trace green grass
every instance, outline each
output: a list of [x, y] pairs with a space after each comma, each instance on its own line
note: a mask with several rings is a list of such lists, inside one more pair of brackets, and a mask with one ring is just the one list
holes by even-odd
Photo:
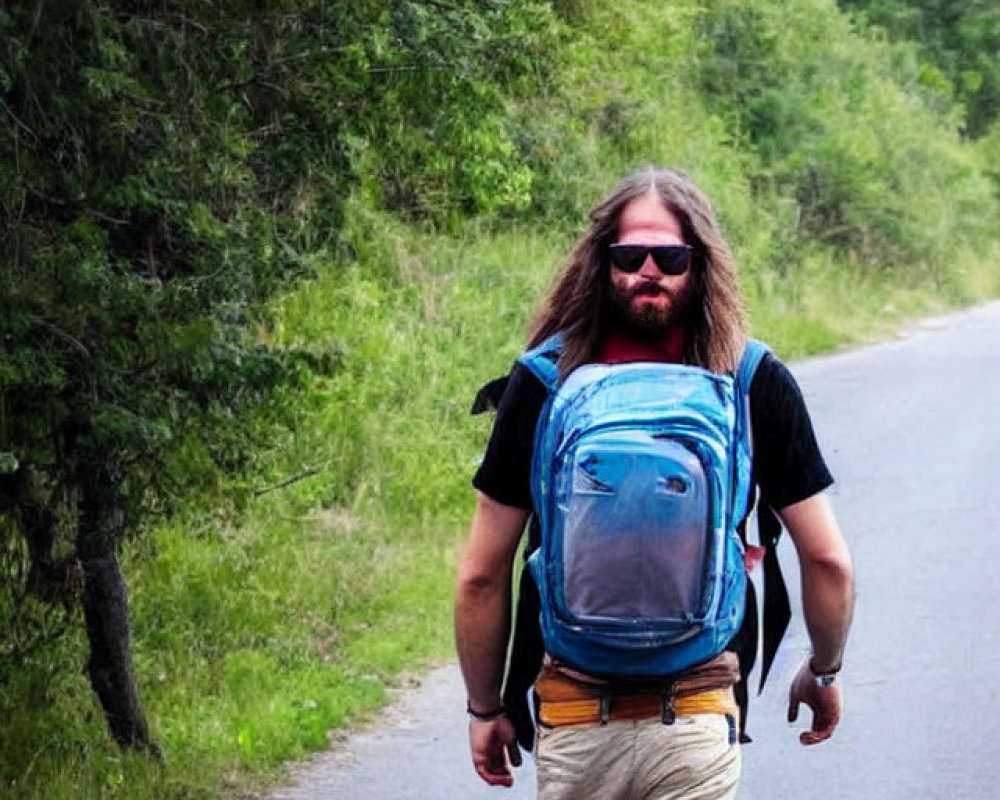
[[750, 314], [753, 335], [768, 341], [786, 360], [833, 350], [843, 346], [874, 342], [892, 335], [909, 321], [1000, 295], [1000, 246], [990, 252], [978, 254], [966, 253], [951, 271], [938, 274], [872, 270], [840, 263], [822, 251], [805, 256], [797, 270], [783, 277], [772, 271], [758, 271], [744, 280], [744, 291]]

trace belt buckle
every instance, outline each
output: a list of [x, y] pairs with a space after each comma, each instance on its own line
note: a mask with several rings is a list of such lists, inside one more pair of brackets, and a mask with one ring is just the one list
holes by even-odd
[[609, 722], [610, 715], [612, 695], [610, 688], [606, 687], [602, 687], [599, 700], [599, 719], [601, 725], [605, 725]]
[[664, 685], [662, 692], [661, 705], [661, 722], [666, 725], [673, 725], [676, 719], [676, 714], [674, 706], [673, 683], [671, 682]]

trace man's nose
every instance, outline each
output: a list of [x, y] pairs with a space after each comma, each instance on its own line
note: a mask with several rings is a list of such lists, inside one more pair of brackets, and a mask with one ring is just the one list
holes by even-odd
[[647, 253], [646, 257], [638, 273], [638, 275], [650, 280], [658, 281], [663, 277], [663, 273], [659, 269], [654, 260], [651, 253]]

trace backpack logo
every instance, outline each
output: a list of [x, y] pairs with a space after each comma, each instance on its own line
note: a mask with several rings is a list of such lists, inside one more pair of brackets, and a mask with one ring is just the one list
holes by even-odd
[[558, 385], [555, 366], [560, 341], [556, 336], [520, 357], [550, 391], [536, 430], [531, 480], [534, 503], [542, 534], [541, 545], [528, 560], [541, 600], [541, 624], [546, 650], [558, 660], [594, 675], [635, 678], [675, 675], [721, 652], [739, 629], [744, 612], [746, 583], [742, 546], [736, 528], [746, 511], [750, 480], [750, 448], [746, 390], [766, 347], [750, 342], [736, 376], [718, 375], [696, 367], [656, 363], [582, 366]]

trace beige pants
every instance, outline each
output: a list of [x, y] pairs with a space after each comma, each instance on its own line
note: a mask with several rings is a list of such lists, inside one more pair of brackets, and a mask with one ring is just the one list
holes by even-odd
[[547, 728], [539, 725], [536, 757], [539, 800], [583, 800], [587, 798], [606, 800], [730, 800], [735, 797], [741, 767], [740, 744], [731, 743], [731, 726], [726, 716], [718, 713], [678, 717], [672, 725], [665, 725], [658, 719], [649, 719]]

